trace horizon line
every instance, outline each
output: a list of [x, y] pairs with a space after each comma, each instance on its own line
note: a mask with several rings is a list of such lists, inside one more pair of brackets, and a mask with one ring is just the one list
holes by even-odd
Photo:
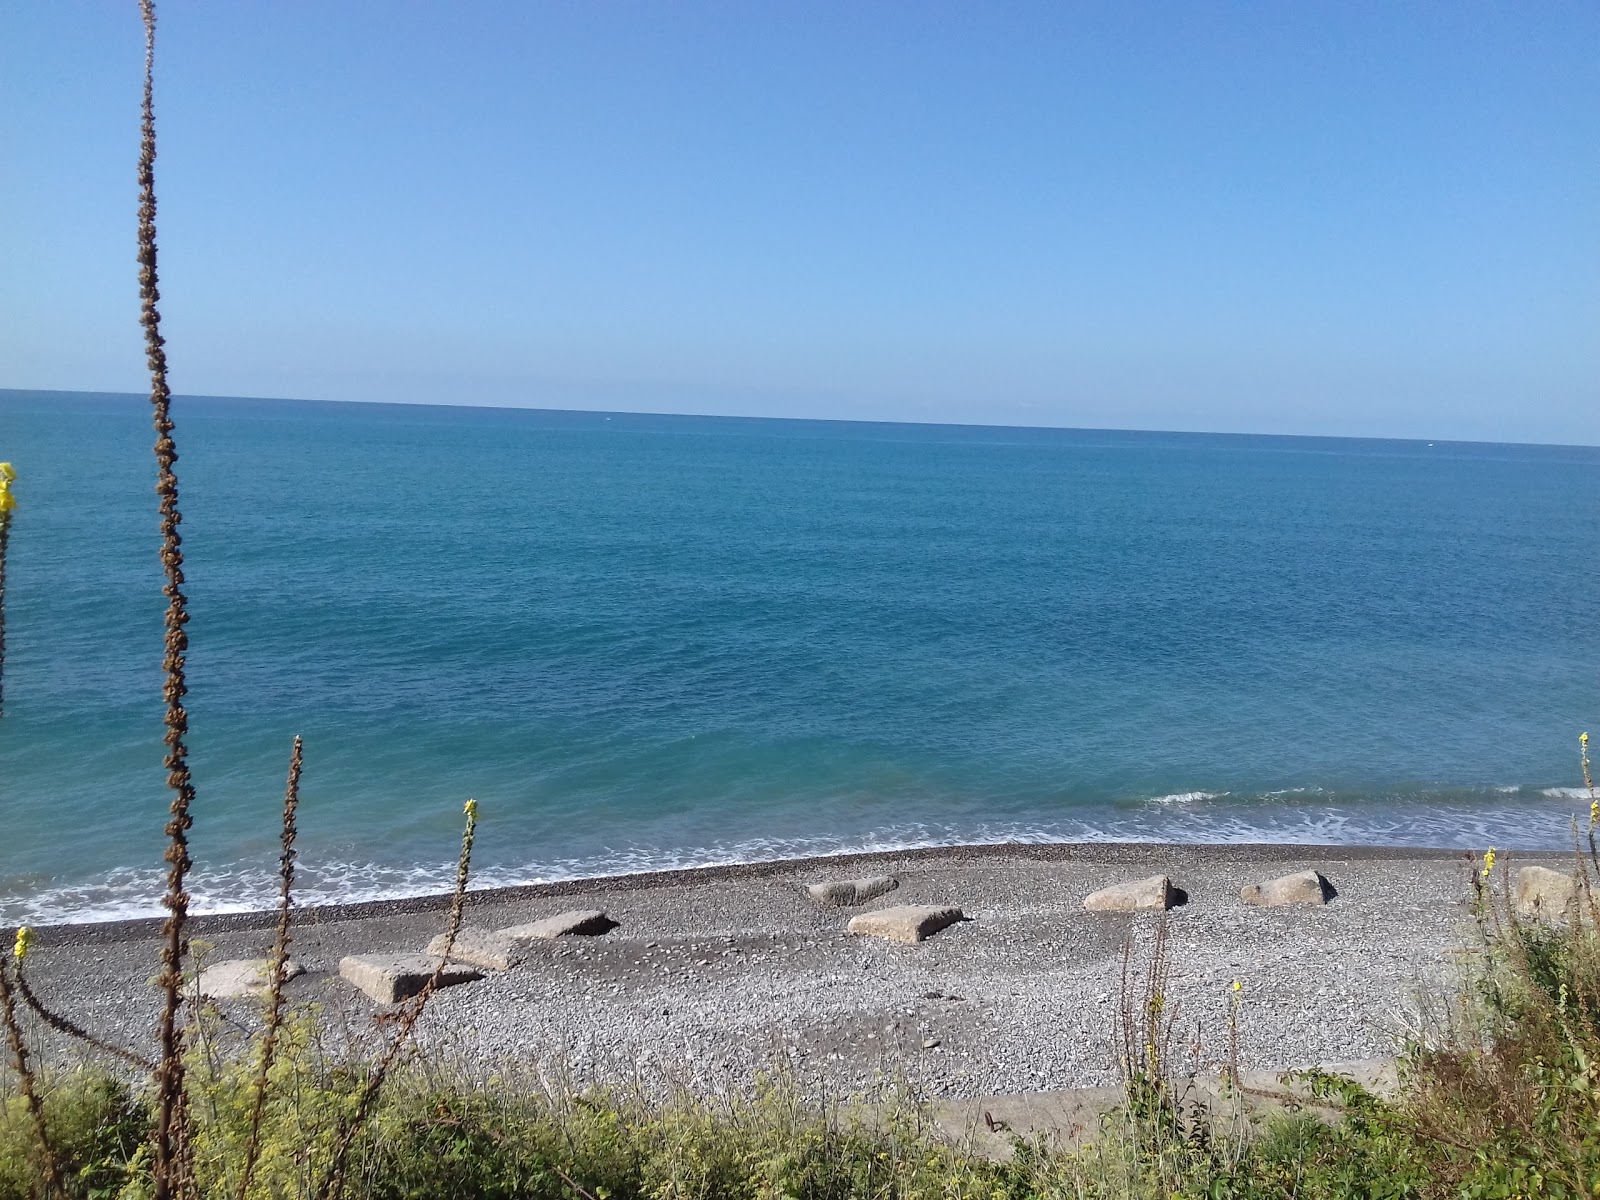
[[[1146, 428], [1090, 425], [1042, 425], [853, 417], [804, 417], [761, 414], [741, 414], [651, 410], [552, 407], [533, 404], [458, 403], [402, 400], [361, 400], [174, 392], [172, 399], [239, 401], [293, 404], [336, 405], [455, 410], [516, 411], [613, 416], [653, 416], [716, 420], [735, 420], [852, 425], [879, 425], [961, 429], [1000, 429], [1067, 432], [1122, 433], [1205, 437], [1210, 436], [1332, 441], [1366, 441], [1436, 445], [1520, 446], [1570, 449], [1600, 449], [1600, 443], [1519, 441], [1497, 441], [1443, 437], [1406, 437], [1365, 434], [1286, 433], [1244, 430]], [[0, 387], [0, 394], [41, 394], [112, 397], [149, 402], [147, 393], [97, 389], [31, 388]]]

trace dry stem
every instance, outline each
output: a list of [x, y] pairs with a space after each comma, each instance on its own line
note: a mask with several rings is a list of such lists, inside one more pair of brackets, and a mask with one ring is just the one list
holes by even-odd
[[401, 1008], [394, 1023], [396, 1031], [384, 1054], [368, 1077], [353, 1111], [343, 1118], [325, 1181], [318, 1194], [326, 1200], [337, 1200], [343, 1189], [348, 1158], [356, 1135], [365, 1122], [390, 1070], [409, 1040], [427, 1004], [440, 985], [461, 925], [477, 818], [476, 802], [470, 799], [465, 807], [466, 818], [450, 912], [445, 944], [433, 971], [420, 993]]
[[174, 794], [166, 827], [168, 872], [163, 905], [169, 911], [163, 929], [160, 978], [163, 1002], [158, 1031], [160, 1057], [156, 1074], [157, 1116], [154, 1138], [154, 1198], [161, 1200], [186, 1189], [180, 1179], [185, 1154], [180, 1141], [187, 1125], [182, 1110], [186, 1103], [180, 1014], [183, 966], [188, 951], [185, 930], [189, 899], [184, 883], [191, 864], [187, 841], [194, 792], [187, 763], [185, 681], [187, 603], [182, 587], [184, 580], [175, 449], [164, 343], [159, 327], [154, 171], [156, 136], [153, 106], [154, 0], [139, 0], [146, 35], [139, 163], [138, 251], [141, 317], [152, 389], [162, 540], [161, 559], [166, 575], [165, 655], [166, 755], [167, 782]]
[[20, 1091], [38, 1137], [48, 1191], [59, 1196], [66, 1196], [60, 1162], [48, 1134], [41, 1103], [38, 1097], [35, 1078], [17, 1016], [8, 962], [0, 958], [0, 1016], [4, 1022]]
[[3, 702], [4, 694], [3, 690], [5, 655], [5, 612], [4, 608], [6, 556], [11, 517], [9, 512], [0, 512], [0, 716], [3, 716], [4, 709]]
[[271, 961], [266, 1018], [260, 1044], [258, 1069], [253, 1085], [250, 1129], [238, 1193], [239, 1200], [245, 1200], [260, 1150], [260, 1131], [269, 1085], [269, 1076], [282, 1019], [284, 990], [290, 933], [299, 783], [302, 765], [302, 740], [296, 735], [292, 748], [282, 816], [279, 913]]

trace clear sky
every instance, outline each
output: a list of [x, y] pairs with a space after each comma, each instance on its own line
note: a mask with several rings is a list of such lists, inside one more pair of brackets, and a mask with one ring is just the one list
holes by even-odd
[[[1600, 6], [1588, 0], [1516, 2], [1009, 3], [1001, 2], [370, 3], [165, 0], [158, 52], [162, 279], [175, 389], [186, 393], [829, 417], [1600, 443]], [[0, 5], [0, 388], [144, 389], [132, 252], [141, 36], [134, 0]]]

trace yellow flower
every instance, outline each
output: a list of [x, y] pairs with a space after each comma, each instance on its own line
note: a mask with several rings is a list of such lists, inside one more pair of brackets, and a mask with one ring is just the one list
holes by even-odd
[[1241, 994], [1243, 990], [1243, 985], [1241, 980], [1234, 980], [1232, 984], [1232, 989], [1235, 994]]
[[16, 472], [12, 464], [8, 462], [0, 462], [0, 481], [8, 483], [16, 479]]
[[470, 799], [465, 802], [463, 811], [469, 819], [476, 821], [478, 814], [478, 805], [476, 799]]
[[26, 956], [31, 946], [32, 934], [31, 929], [25, 925], [17, 929], [13, 953], [16, 960], [20, 963]]
[[1496, 854], [1495, 850], [1492, 846], [1484, 855], [1482, 871], [1481, 873], [1483, 878], [1489, 878], [1495, 864]]

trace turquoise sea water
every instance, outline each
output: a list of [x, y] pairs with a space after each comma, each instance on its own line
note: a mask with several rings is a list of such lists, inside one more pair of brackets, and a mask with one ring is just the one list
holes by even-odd
[[[438, 890], [449, 882], [463, 799], [481, 801], [480, 884], [855, 849], [1015, 839], [1280, 840], [1462, 846], [1561, 846], [1580, 811], [1577, 732], [1600, 726], [1600, 449], [926, 426], [184, 399], [177, 406], [190, 597], [198, 903], [208, 910], [268, 902], [289, 738], [305, 736], [302, 897], [307, 903]], [[0, 391], [0, 451], [21, 473], [8, 561], [5, 714], [0, 723], [0, 911], [6, 920], [88, 919], [153, 912], [162, 846], [159, 566], [147, 404], [137, 398]]]

